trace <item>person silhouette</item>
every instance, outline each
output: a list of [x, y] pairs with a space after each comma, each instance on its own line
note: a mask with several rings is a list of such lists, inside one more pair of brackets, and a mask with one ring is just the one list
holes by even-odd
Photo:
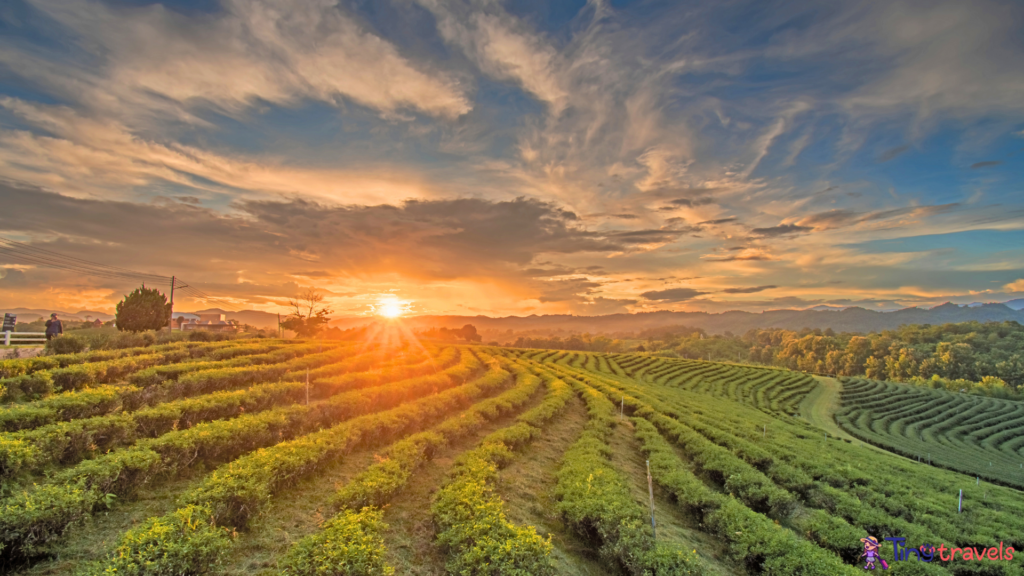
[[51, 340], [56, 336], [63, 334], [63, 328], [62, 323], [58, 318], [56, 313], [52, 313], [49, 320], [45, 321], [45, 330], [46, 340]]

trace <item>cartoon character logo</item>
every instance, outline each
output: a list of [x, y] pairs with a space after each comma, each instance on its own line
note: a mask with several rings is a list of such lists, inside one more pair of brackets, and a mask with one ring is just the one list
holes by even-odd
[[881, 564], [882, 568], [887, 570], [889, 568], [886, 562], [880, 557], [878, 553], [880, 545], [876, 537], [868, 536], [869, 537], [860, 539], [864, 546], [864, 551], [859, 558], [864, 557], [866, 563], [863, 569], [870, 570], [875, 570], [876, 563]]

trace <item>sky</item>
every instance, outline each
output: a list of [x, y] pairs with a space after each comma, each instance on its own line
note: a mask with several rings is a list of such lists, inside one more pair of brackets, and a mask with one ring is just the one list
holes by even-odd
[[[850, 306], [880, 309], [1024, 298], [1024, 34], [1024, 2], [897, 0], [855, 2], [570, 0], [198, 0], [158, 3], [141, 0], [8, 0], [0, 4], [0, 237], [82, 259], [152, 274], [173, 275], [239, 309], [286, 310], [288, 299], [311, 287], [322, 292], [337, 316], [368, 314], [389, 298], [415, 314], [603, 314], [662, 310], [711, 311]], [[138, 283], [35, 267], [0, 252], [0, 306], [107, 311]], [[176, 309], [197, 309], [211, 303], [178, 296]]]

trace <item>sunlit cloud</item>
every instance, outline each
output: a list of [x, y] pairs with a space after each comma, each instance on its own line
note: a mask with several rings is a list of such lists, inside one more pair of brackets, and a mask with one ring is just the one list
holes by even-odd
[[[874, 309], [941, 303], [941, 298], [1004, 298], [1024, 291], [1024, 258], [1016, 232], [1024, 229], [1019, 156], [1024, 116], [1024, 50], [1017, 33], [1024, 25], [1024, 8], [1013, 3], [898, 0], [874, 4], [754, 3], [587, 3], [575, 13], [472, 0], [382, 0], [374, 4], [284, 0], [223, 0], [198, 7], [169, 1], [140, 5], [106, 0], [18, 0], [17, 9], [0, 11], [7, 34], [0, 38], [0, 181], [0, 234], [83, 258], [157, 273], [181, 275], [237, 306], [276, 310], [302, 289], [319, 287], [339, 314], [373, 315], [386, 295], [406, 314], [594, 314], [662, 310], [709, 310], [861, 305]], [[131, 285], [80, 277], [0, 259], [0, 304], [109, 308]], [[978, 235], [936, 246], [868, 244], [963, 233]]]

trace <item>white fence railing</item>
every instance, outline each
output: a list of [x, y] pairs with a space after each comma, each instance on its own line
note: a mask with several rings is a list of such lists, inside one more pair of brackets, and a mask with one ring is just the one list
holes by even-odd
[[46, 341], [45, 332], [17, 332], [5, 331], [3, 334], [3, 344], [6, 346], [29, 343], [44, 342]]

